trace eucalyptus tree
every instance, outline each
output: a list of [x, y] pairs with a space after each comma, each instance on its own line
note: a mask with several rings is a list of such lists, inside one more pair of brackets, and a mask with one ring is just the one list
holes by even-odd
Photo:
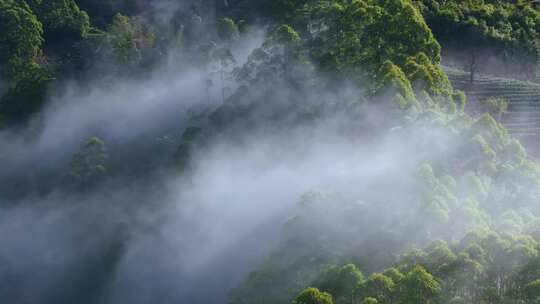
[[324, 292], [320, 292], [318, 289], [314, 288], [307, 288], [298, 295], [292, 302], [292, 304], [333, 304], [332, 297], [330, 294]]
[[37, 56], [41, 54], [41, 48], [43, 41], [43, 26], [29, 6], [24, 1], [4, 0], [0, 0], [0, 35], [0, 66], [8, 67], [3, 70], [4, 77], [13, 77], [17, 72], [17, 67], [26, 62], [34, 60]]

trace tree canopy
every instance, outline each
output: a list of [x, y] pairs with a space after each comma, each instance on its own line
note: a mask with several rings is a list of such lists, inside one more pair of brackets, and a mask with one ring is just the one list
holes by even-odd
[[41, 54], [41, 48], [43, 41], [43, 28], [41, 23], [27, 4], [23, 2], [10, 0], [2, 0], [0, 3], [0, 26], [3, 30], [0, 34], [0, 66], [7, 67], [3, 76], [11, 76], [15, 75], [17, 66], [22, 62], [33, 61], [37, 56]]

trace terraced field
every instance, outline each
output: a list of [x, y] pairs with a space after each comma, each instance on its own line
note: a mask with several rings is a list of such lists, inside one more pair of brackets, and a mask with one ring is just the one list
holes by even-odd
[[499, 119], [507, 128], [512, 135], [527, 142], [533, 141], [540, 136], [540, 84], [504, 78], [485, 76], [487, 75], [477, 75], [473, 85], [470, 84], [469, 75], [467, 72], [444, 67], [453, 86], [461, 90], [465, 91], [468, 97], [468, 106], [467, 110], [472, 112], [481, 110], [480, 101], [495, 97], [502, 98], [508, 102], [508, 109]]

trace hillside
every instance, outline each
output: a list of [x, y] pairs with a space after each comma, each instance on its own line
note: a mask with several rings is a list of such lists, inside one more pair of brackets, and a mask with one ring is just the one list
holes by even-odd
[[[540, 54], [536, 44], [540, 31], [540, 8], [530, 1], [480, 0], [469, 1], [429, 0], [0, 0], [0, 299], [6, 303], [150, 304], [540, 304], [540, 166], [535, 145], [540, 135], [540, 84], [512, 79], [532, 79]], [[464, 71], [442, 67], [448, 61]]]
[[501, 115], [500, 120], [507, 129], [511, 135], [533, 144], [538, 139], [540, 128], [540, 84], [507, 78], [494, 77], [485, 75], [477, 75], [473, 85], [470, 84], [470, 77], [469, 73], [455, 69], [445, 68], [447, 74], [454, 87], [464, 91], [467, 95], [469, 99], [469, 111], [482, 110], [481, 104], [480, 109], [476, 108], [480, 104], [482, 100], [487, 100], [491, 98], [502, 98], [508, 103], [508, 107]]

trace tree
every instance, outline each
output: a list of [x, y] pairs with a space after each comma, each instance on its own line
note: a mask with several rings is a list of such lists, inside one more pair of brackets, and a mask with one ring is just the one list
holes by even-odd
[[363, 275], [354, 264], [348, 264], [341, 267], [331, 267], [323, 274], [321, 278], [314, 283], [319, 289], [332, 294], [336, 303], [355, 303], [355, 292], [358, 285], [364, 280]]
[[21, 62], [25, 62], [30, 61], [40, 54], [43, 41], [42, 35], [43, 31], [42, 25], [30, 8], [24, 1], [0, 0], [0, 34], [0, 66], [8, 66], [0, 76], [13, 77], [17, 72], [17, 68]]
[[362, 304], [378, 304], [379, 302], [378, 303], [377, 299], [371, 297], [367, 297], [366, 299], [365, 297], [361, 303]]
[[494, 117], [496, 117], [499, 122], [501, 122], [503, 114], [507, 113], [508, 107], [508, 102], [503, 98], [487, 98], [489, 99], [482, 100], [481, 103], [484, 108]]
[[385, 61], [376, 75], [376, 85], [373, 90], [375, 96], [376, 96], [382, 93], [386, 96], [391, 95], [394, 101], [398, 102], [401, 107], [405, 108], [415, 102], [415, 95], [411, 84], [405, 73], [396, 65], [390, 61]]
[[421, 266], [416, 266], [414, 269], [407, 273], [399, 285], [401, 302], [405, 304], [424, 304], [433, 303], [433, 299], [441, 292], [441, 287], [438, 281]]
[[175, 153], [175, 159], [179, 169], [184, 170], [190, 168], [194, 150], [196, 148], [197, 142], [200, 139], [202, 131], [200, 128], [194, 127], [188, 127], [184, 132], [181, 138], [180, 143]]
[[388, 0], [382, 2], [381, 6], [383, 13], [376, 17], [366, 27], [365, 32], [362, 36], [361, 43], [367, 46], [367, 51], [369, 59], [368, 64], [378, 67], [386, 60], [390, 60], [402, 68], [410, 57], [422, 53], [426, 55], [432, 63], [437, 64], [441, 61], [440, 53], [441, 48], [419, 11], [407, 0]]
[[[344, 78], [353, 78], [363, 82], [377, 74], [376, 80], [372, 83], [374, 92], [384, 91], [386, 85], [393, 82], [400, 82], [399, 87], [405, 89], [401, 96], [410, 103], [411, 91], [406, 89], [412, 81], [416, 90], [424, 90], [433, 95], [443, 95], [452, 101], [454, 92], [445, 74], [439, 66], [441, 48], [417, 8], [408, 0], [368, 1], [346, 1], [319, 1], [306, 5], [301, 14], [313, 40], [311, 53], [324, 70], [350, 76]], [[397, 78], [394, 81], [388, 78]]]
[[91, 186], [100, 181], [104, 176], [106, 172], [106, 162], [108, 158], [107, 150], [104, 141], [96, 137], [92, 137], [82, 146], [80, 151], [74, 155], [69, 164], [69, 171], [67, 175], [69, 181], [78, 189], [83, 190]]
[[282, 21], [289, 18], [293, 17], [296, 10], [303, 6], [305, 4], [310, 2], [310, 0], [274, 0], [272, 1], [262, 1], [261, 0], [262, 4], [256, 5], [255, 8], [259, 13], [266, 17], [272, 17]]
[[107, 30], [107, 39], [111, 46], [114, 54], [122, 63], [135, 64], [141, 62], [145, 50], [153, 46], [155, 38], [153, 34], [145, 29], [137, 20], [121, 14], [116, 14], [113, 19]]
[[301, 39], [299, 35], [293, 28], [288, 25], [284, 24], [279, 27], [278, 28], [273, 34], [272, 39], [276, 42], [285, 45], [295, 45], [299, 43]]
[[449, 304], [467, 304], [467, 301], [460, 297], [456, 297], [452, 298], [449, 302]]
[[9, 88], [4, 96], [0, 96], [0, 124], [10, 124], [19, 123], [41, 108], [44, 101], [46, 86], [50, 79], [49, 73], [43, 67], [36, 63], [36, 58], [41, 54], [41, 50], [43, 29], [35, 14], [24, 1], [0, 0], [0, 56], [0, 78], [6, 77], [10, 83]]
[[34, 0], [32, 6], [39, 19], [43, 24], [45, 35], [48, 40], [78, 39], [85, 37], [90, 28], [89, 16], [85, 12], [80, 10], [74, 0]]
[[449, 267], [451, 265], [455, 262], [456, 256], [448, 246], [447, 242], [439, 241], [435, 242], [426, 249], [426, 254], [427, 254], [425, 267], [430, 270], [431, 273], [438, 275], [445, 273]]
[[[534, 1], [503, 1], [499, 0], [481, 1], [460, 1], [418, 0], [414, 3], [421, 11], [437, 39], [444, 45], [445, 51], [452, 54], [459, 64], [466, 68], [470, 73], [470, 82], [474, 82], [475, 74], [481, 70], [494, 73], [509, 72], [517, 77], [533, 79], [535, 75], [535, 64], [539, 58], [539, 50], [536, 46], [540, 22], [540, 11], [532, 6]], [[497, 57], [499, 64], [493, 65], [485, 64], [488, 58], [492, 60]]]
[[471, 85], [474, 83], [476, 73], [481, 65], [485, 64], [485, 62], [481, 62], [483, 49], [493, 48], [496, 45], [488, 39], [483, 33], [481, 29], [473, 25], [466, 25], [465, 28], [465, 34], [464, 34], [461, 42], [464, 45], [468, 46], [468, 53], [466, 54], [469, 58], [464, 60], [467, 62], [467, 69], [469, 72], [469, 81]]
[[523, 291], [523, 297], [526, 301], [531, 302], [534, 300], [540, 299], [540, 279], [533, 281], [524, 286]]
[[392, 279], [394, 283], [398, 284], [404, 277], [404, 276], [397, 268], [393, 267], [392, 267], [384, 270], [383, 275]]
[[143, 4], [143, 2], [136, 0], [76, 0], [76, 2], [81, 9], [88, 13], [91, 19], [93, 27], [94, 25], [101, 29], [105, 29], [116, 13], [120, 13], [130, 15], [136, 15]]
[[[409, 0], [389, 0], [380, 2], [370, 1], [336, 1], [331, 4], [324, 4], [316, 3], [306, 8], [304, 14], [307, 18], [317, 17], [318, 22], [322, 22], [324, 26], [316, 32], [316, 36], [320, 37], [335, 46], [332, 51], [339, 56], [337, 61], [347, 65], [360, 65], [372, 71], [376, 71], [385, 61], [389, 60], [400, 67], [404, 66], [409, 57], [424, 53], [432, 63], [436, 64], [440, 63], [440, 46], [435, 39], [420, 13]], [[307, 24], [314, 23], [307, 20]]]
[[137, 45], [137, 30], [135, 25], [127, 16], [120, 14], [116, 14], [108, 28], [108, 36], [115, 54], [122, 62], [128, 62], [139, 61], [141, 56], [140, 51]]
[[241, 82], [254, 84], [255, 83], [267, 84], [278, 81], [283, 82], [291, 82], [295, 80], [291, 75], [291, 65], [298, 62], [293, 60], [298, 58], [298, 53], [301, 41], [299, 34], [291, 27], [287, 25], [280, 25], [277, 29], [270, 33], [265, 41], [260, 48], [254, 50], [249, 56], [246, 64], [235, 72], [237, 79]]
[[292, 304], [333, 304], [332, 297], [330, 294], [324, 292], [320, 292], [317, 288], [308, 288], [304, 290], [296, 297], [296, 299], [292, 301]]
[[359, 288], [358, 294], [363, 298], [369, 297], [374, 298], [380, 303], [385, 304], [390, 303], [394, 293], [395, 289], [395, 284], [392, 279], [380, 273], [375, 273], [368, 277], [367, 280], [360, 285]]
[[0, 100], [0, 124], [16, 124], [22, 122], [42, 108], [45, 98], [47, 86], [51, 79], [49, 74], [43, 67], [32, 61], [22, 61], [16, 64], [15, 76], [12, 79], [14, 84]]
[[226, 84], [226, 74], [232, 73], [232, 68], [236, 64], [236, 60], [230, 50], [226, 48], [220, 48], [212, 52], [212, 58], [218, 63], [216, 68], [220, 78], [221, 92], [222, 102], [226, 101], [225, 100], [225, 96], [227, 87]]

